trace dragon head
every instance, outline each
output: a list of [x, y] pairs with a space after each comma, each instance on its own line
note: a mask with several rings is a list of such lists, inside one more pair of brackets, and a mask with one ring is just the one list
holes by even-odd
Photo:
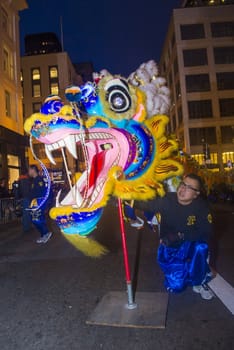
[[96, 79], [95, 83], [87, 83], [80, 87], [70, 87], [66, 89], [66, 96], [71, 105], [64, 105], [58, 97], [48, 97], [40, 112], [33, 115], [25, 121], [25, 131], [45, 145], [45, 151], [51, 163], [54, 163], [53, 150], [60, 149], [66, 163], [66, 152], [76, 159], [78, 145], [82, 151], [85, 163], [85, 170], [81, 173], [71, 174], [67, 168], [70, 185], [70, 190], [61, 201], [59, 192], [55, 207], [51, 209], [50, 214], [71, 241], [78, 236], [87, 236], [95, 229], [110, 196], [114, 196], [128, 200], [147, 200], [164, 193], [162, 182], [167, 178], [181, 174], [182, 169], [180, 164], [169, 158], [172, 152], [177, 149], [177, 143], [165, 137], [165, 129], [168, 122], [168, 117], [164, 115], [148, 116], [146, 104], [147, 96], [144, 91], [121, 77], [106, 74]]

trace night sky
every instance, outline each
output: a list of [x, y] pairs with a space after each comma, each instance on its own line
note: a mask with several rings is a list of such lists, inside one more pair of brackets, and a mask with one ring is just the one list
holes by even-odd
[[92, 61], [96, 71], [105, 68], [113, 73], [119, 73], [127, 75], [138, 67], [143, 62], [153, 58], [159, 62], [160, 54], [173, 8], [177, 7], [180, 1], [176, 0], [73, 0], [60, 1], [56, 0], [27, 0], [29, 8], [20, 13], [21, 47], [21, 54], [24, 54], [24, 36], [27, 34], [43, 32], [55, 32], [60, 38], [60, 16], [63, 16], [64, 48], [70, 56], [73, 62]]

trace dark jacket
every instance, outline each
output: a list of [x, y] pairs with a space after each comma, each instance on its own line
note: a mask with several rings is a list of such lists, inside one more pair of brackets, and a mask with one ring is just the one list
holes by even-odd
[[199, 241], [208, 241], [212, 234], [213, 230], [212, 217], [207, 201], [200, 198], [195, 199], [190, 205], [182, 205], [178, 202], [176, 193], [168, 193], [163, 197], [154, 199], [147, 202], [136, 202], [136, 207], [148, 212], [156, 213], [160, 213], [161, 217], [160, 228], [160, 238], [170, 243], [175, 243], [180, 240]]
[[29, 199], [32, 200], [36, 198], [41, 198], [45, 196], [46, 192], [46, 185], [43, 178], [44, 177], [38, 176], [32, 179], [31, 188], [29, 196]]

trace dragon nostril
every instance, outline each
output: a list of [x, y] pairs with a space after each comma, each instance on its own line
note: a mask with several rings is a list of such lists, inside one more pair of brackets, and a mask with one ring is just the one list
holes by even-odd
[[106, 144], [101, 144], [100, 147], [102, 150], [108, 150], [113, 148], [113, 145], [110, 143], [104, 143]]

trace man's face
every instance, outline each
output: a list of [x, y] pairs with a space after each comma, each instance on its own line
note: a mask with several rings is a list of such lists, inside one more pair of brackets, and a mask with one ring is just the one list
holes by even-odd
[[31, 177], [35, 177], [35, 170], [33, 168], [29, 168], [28, 175]]
[[185, 205], [189, 204], [196, 198], [197, 198], [200, 193], [199, 186], [199, 184], [197, 180], [187, 177], [181, 182], [181, 183], [178, 188], [177, 193], [178, 202], [181, 204]]

